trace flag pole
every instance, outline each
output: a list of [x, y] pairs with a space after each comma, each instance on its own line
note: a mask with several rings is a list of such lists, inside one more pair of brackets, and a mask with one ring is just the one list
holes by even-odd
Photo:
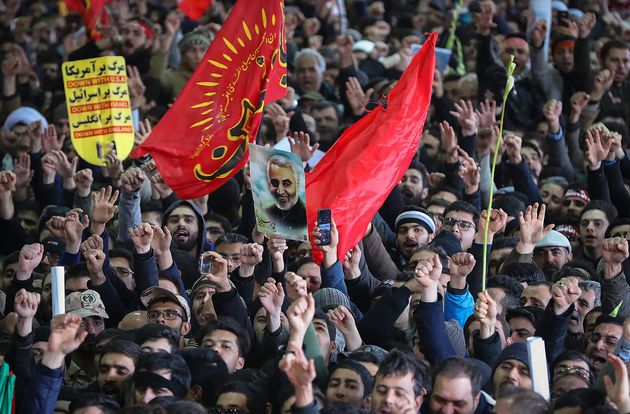
[[513, 74], [515, 67], [514, 60], [514, 56], [510, 55], [509, 63], [507, 69], [507, 80], [504, 92], [501, 112], [499, 134], [496, 147], [494, 152], [491, 171], [491, 176], [489, 198], [484, 234], [482, 280], [482, 291], [485, 291], [486, 287], [487, 271], [487, 259], [488, 233], [493, 201], [494, 187], [494, 180], [497, 161], [499, 150], [501, 145], [503, 132], [505, 111], [507, 99], [511, 90], [514, 86], [514, 81]]

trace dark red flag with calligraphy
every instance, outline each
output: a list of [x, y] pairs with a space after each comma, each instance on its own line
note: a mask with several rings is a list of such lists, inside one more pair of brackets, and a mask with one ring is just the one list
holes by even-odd
[[[338, 257], [343, 258], [348, 250], [362, 239], [369, 223], [395, 185], [400, 181], [418, 148], [430, 102], [435, 64], [435, 45], [438, 34], [432, 33], [388, 96], [386, 108], [379, 106], [346, 130], [333, 146], [306, 177], [306, 197], [309, 228], [315, 226], [318, 208], [330, 208], [339, 231]], [[314, 254], [320, 250], [314, 248]]]
[[112, 0], [64, 0], [66, 6], [69, 11], [76, 12], [80, 14], [86, 27], [88, 34], [92, 40], [98, 40], [103, 37], [102, 30], [104, 26], [108, 23], [108, 16], [105, 4], [109, 3]]
[[177, 7], [189, 18], [196, 21], [200, 19], [213, 2], [213, 0], [183, 0], [178, 3]]
[[151, 154], [163, 179], [182, 199], [190, 199], [210, 193], [222, 185], [244, 166], [248, 159], [248, 142], [254, 142], [261, 120], [264, 103], [279, 99], [286, 94], [286, 48], [284, 36], [284, 6], [282, 0], [239, 0], [231, 11], [200, 64], [173, 105], [134, 155]]

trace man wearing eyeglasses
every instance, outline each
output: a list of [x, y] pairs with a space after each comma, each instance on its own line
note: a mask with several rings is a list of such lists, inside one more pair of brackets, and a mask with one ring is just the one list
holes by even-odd
[[456, 201], [446, 208], [442, 224], [442, 229], [451, 232], [460, 240], [462, 251], [467, 251], [473, 244], [477, 231], [477, 224], [479, 220], [479, 211], [472, 205], [463, 201]]
[[181, 296], [159, 287], [150, 287], [143, 292], [141, 296], [141, 301], [147, 309], [147, 318], [150, 323], [158, 323], [169, 327], [180, 334], [180, 350], [184, 345], [184, 337], [191, 331], [191, 314], [189, 306], [186, 300]]

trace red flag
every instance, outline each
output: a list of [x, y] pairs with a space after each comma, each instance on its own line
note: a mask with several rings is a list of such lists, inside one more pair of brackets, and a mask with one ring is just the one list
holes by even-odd
[[108, 0], [64, 0], [66, 6], [69, 11], [78, 12], [82, 17], [87, 30], [88, 34], [92, 40], [98, 40], [102, 38], [102, 29], [108, 22], [108, 15], [104, 5], [110, 1]]
[[[362, 239], [369, 223], [395, 185], [400, 181], [418, 148], [430, 102], [435, 64], [435, 46], [438, 33], [432, 33], [388, 96], [387, 109], [379, 106], [345, 131], [340, 138], [306, 177], [306, 197], [309, 228], [315, 226], [318, 208], [330, 208], [339, 232], [338, 257], [343, 258], [348, 250]], [[320, 251], [314, 248], [314, 253]]]
[[286, 48], [284, 44], [284, 8], [282, 0], [239, 0], [231, 11], [200, 64], [173, 105], [135, 155], [151, 154], [163, 179], [182, 199], [190, 199], [210, 193], [222, 185], [244, 166], [248, 158], [248, 142], [254, 142], [260, 124], [264, 102], [279, 99], [286, 94]]
[[192, 20], [199, 20], [204, 14], [210, 5], [212, 4], [213, 0], [183, 0], [179, 2], [177, 7], [189, 18]]

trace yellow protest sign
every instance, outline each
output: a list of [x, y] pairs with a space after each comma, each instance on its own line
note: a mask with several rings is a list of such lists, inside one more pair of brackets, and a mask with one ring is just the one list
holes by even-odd
[[115, 148], [118, 158], [125, 159], [133, 148], [134, 135], [129, 93], [127, 85], [126, 66], [124, 58], [119, 56], [108, 56], [62, 63], [62, 68], [64, 87], [69, 118], [71, 140], [79, 156], [89, 163], [101, 166], [105, 165], [105, 155]]

